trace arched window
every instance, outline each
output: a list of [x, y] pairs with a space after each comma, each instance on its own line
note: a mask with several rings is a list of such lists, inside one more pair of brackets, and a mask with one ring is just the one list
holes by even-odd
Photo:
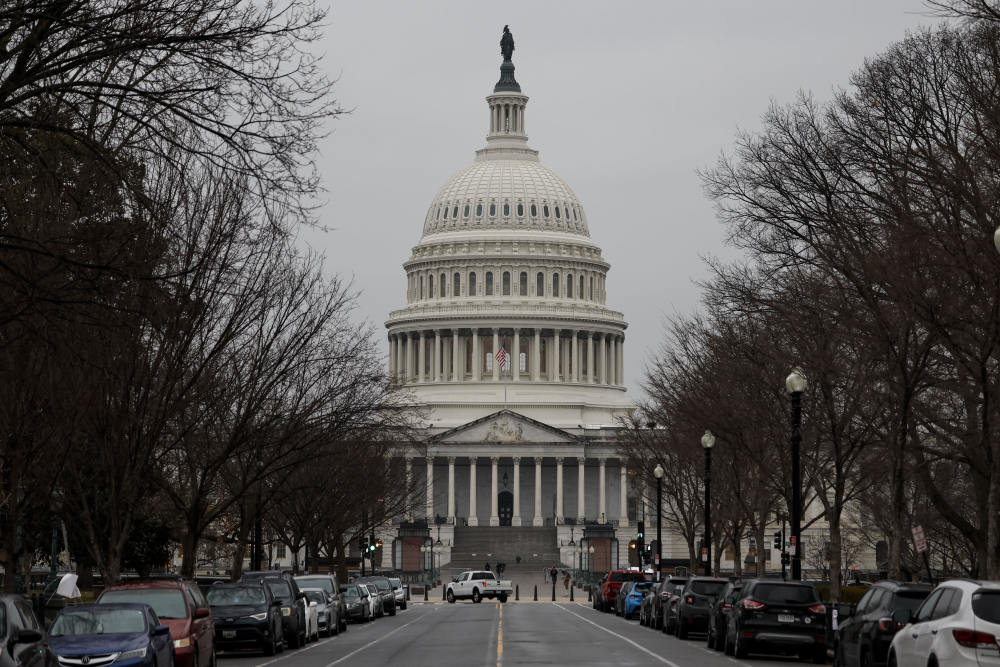
[[478, 203], [476, 209], [476, 215], [477, 217], [481, 217], [483, 212], [483, 208], [481, 203]]
[[557, 206], [555, 206], [554, 209], [556, 219], [560, 219], [560, 208]]
[[475, 272], [471, 272], [469, 275], [468, 286], [468, 296], [475, 296], [477, 292], [477, 278]]
[[517, 214], [519, 217], [523, 217], [524, 213], [524, 208], [522, 203], [518, 203], [517, 208]]
[[434, 275], [429, 275], [428, 278], [428, 289], [430, 298], [434, 298], [435, 294], [434, 287]]
[[574, 288], [574, 282], [572, 274], [567, 275], [566, 296], [569, 298], [573, 298]]
[[578, 220], [577, 213], [577, 209], [574, 205], [573, 210], [573, 217], [574, 221]]
[[532, 204], [530, 209], [532, 218], [537, 216], [537, 208], [535, 204]]
[[420, 299], [424, 299], [424, 277], [420, 275], [419, 284], [419, 293]]
[[439, 293], [440, 297], [444, 298], [447, 294], [446, 287], [446, 274], [440, 274], [439, 287]]
[[448, 216], [448, 209], [446, 205], [444, 208], [443, 217], [443, 219], [447, 220]]
[[493, 272], [486, 272], [485, 277], [485, 292], [488, 297], [493, 295]]
[[510, 273], [506, 271], [502, 275], [502, 287], [504, 296], [509, 296], [511, 287], [510, 280]]
[[505, 216], [509, 216], [510, 214], [510, 204], [505, 202], [503, 208], [503, 215]]
[[496, 213], [496, 208], [495, 203], [491, 203], [489, 209], [489, 215], [490, 217], [494, 217]]
[[583, 275], [579, 276], [579, 281], [578, 298], [584, 298], [584, 280]]
[[594, 278], [591, 276], [589, 279], [589, 300], [594, 300]]
[[458, 216], [458, 207], [456, 204], [453, 209], [453, 214], [452, 212], [453, 218], [457, 218]]
[[456, 272], [453, 276], [453, 296], [457, 297], [461, 295], [460, 284], [461, 283], [460, 274]]
[[548, 218], [549, 216], [549, 209], [548, 205], [544, 205], [543, 208], [543, 213], [544, 217]]
[[519, 294], [522, 296], [527, 296], [528, 288], [527, 289], [528, 281], [528, 277], [526, 272], [521, 272], [519, 280]]
[[558, 273], [554, 273], [552, 279], [552, 297], [558, 297], [560, 292], [559, 283], [560, 277]]
[[442, 208], [439, 204], [439, 206], [437, 210], [436, 219], [439, 220], [440, 220], [442, 212]]
[[470, 213], [470, 207], [467, 203], [464, 208], [464, 217], [468, 217]]
[[536, 296], [544, 296], [544, 274], [539, 272], [536, 277]]

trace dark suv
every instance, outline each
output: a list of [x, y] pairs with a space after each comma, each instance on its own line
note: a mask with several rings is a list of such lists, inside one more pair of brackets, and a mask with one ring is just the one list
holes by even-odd
[[709, 610], [710, 605], [722, 591], [728, 583], [726, 579], [707, 577], [692, 577], [687, 583], [680, 595], [675, 611], [676, 616], [675, 631], [679, 639], [686, 639], [689, 632], [704, 632], [708, 630]]
[[269, 589], [261, 580], [257, 582], [218, 583], [208, 590], [206, 596], [215, 619], [216, 642], [220, 649], [258, 648], [270, 657], [284, 649], [284, 636], [280, 602], [274, 598]]
[[396, 603], [392, 585], [387, 577], [381, 576], [368, 576], [355, 579], [356, 583], [372, 584], [377, 588], [381, 605], [382, 613], [392, 616], [396, 615]]
[[709, 613], [709, 626], [707, 632], [707, 646], [721, 652], [725, 647], [728, 617], [731, 612], [734, 602], [739, 596], [743, 585], [741, 581], [729, 582], [723, 590], [710, 606]]
[[826, 662], [825, 630], [826, 626], [826, 608], [814, 586], [805, 582], [761, 579], [746, 582], [729, 617], [727, 632], [726, 653], [742, 659], [757, 648], [784, 653], [795, 653], [802, 657], [811, 657], [815, 663], [821, 664]]
[[892, 581], [881, 581], [874, 584], [864, 595], [854, 610], [848, 610], [846, 614], [842, 605], [838, 621], [838, 628], [835, 635], [835, 649], [837, 664], [843, 666], [885, 664], [893, 637], [899, 628], [892, 618], [893, 612], [898, 609], [915, 610], [932, 590], [931, 584], [903, 583]]
[[300, 590], [291, 573], [274, 570], [245, 572], [241, 578], [242, 582], [261, 582], [268, 587], [275, 599], [281, 602], [282, 624], [285, 642], [290, 648], [298, 648], [306, 644], [307, 638], [306, 615], [306, 596]]

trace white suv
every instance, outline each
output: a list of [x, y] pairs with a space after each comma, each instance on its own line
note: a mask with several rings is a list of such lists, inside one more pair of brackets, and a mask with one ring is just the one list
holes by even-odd
[[894, 636], [889, 654], [888, 663], [890, 667], [925, 667], [930, 664], [945, 667], [958, 666], [981, 667], [992, 665], [1000, 666], [1000, 583], [963, 580], [949, 580], [938, 585], [913, 614], [906, 610], [897, 610], [893, 615], [893, 619], [901, 629]]

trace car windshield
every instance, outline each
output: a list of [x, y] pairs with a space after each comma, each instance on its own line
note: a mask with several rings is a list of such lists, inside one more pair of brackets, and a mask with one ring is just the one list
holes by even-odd
[[391, 584], [394, 589], [402, 587], [401, 580], [396, 578], [390, 578], [389, 580]]
[[357, 587], [350, 587], [343, 590], [344, 594], [346, 598], [357, 598], [361, 596]]
[[143, 633], [147, 630], [143, 611], [136, 609], [113, 609], [103, 610], [91, 607], [87, 609], [66, 610], [59, 614], [50, 630], [50, 636], [70, 636], [127, 633]]
[[385, 592], [391, 590], [391, 586], [388, 581], [389, 580], [383, 579], [375, 580], [374, 583], [378, 590]]
[[296, 577], [295, 581], [299, 584], [300, 588], [318, 588], [332, 594], [334, 592], [332, 580], [328, 577]]
[[207, 597], [210, 606], [260, 606], [266, 604], [266, 596], [262, 587], [251, 587], [236, 587], [214, 588], [209, 590]]
[[303, 592], [305, 593], [309, 601], [314, 601], [320, 604], [326, 604], [325, 592], [318, 590], [307, 590]]
[[637, 572], [611, 572], [609, 580], [611, 582], [640, 581], [644, 581], [644, 574]]
[[289, 585], [283, 581], [266, 581], [267, 585], [273, 596], [278, 600], [284, 603], [290, 601], [292, 597]]
[[126, 603], [144, 603], [150, 605], [159, 618], [169, 618], [174, 619], [187, 618], [188, 610], [182, 591], [175, 589], [122, 589], [120, 590], [110, 590], [103, 593], [98, 601], [101, 604]]
[[696, 581], [691, 583], [691, 589], [693, 593], [708, 596], [717, 596], [727, 584], [724, 582], [702, 581]]
[[755, 587], [752, 592], [752, 597], [762, 602], [777, 603], [805, 603], [818, 601], [817, 591], [811, 586], [780, 584], [763, 584]]
[[902, 590], [897, 592], [894, 598], [895, 609], [906, 609], [915, 610], [929, 594], [931, 590]]
[[637, 582], [630, 593], [634, 593], [633, 594], [642, 592], [643, 591], [651, 589], [653, 585], [653, 582]]
[[972, 601], [972, 608], [975, 616], [985, 621], [992, 623], [1000, 623], [1000, 591], [981, 592], [974, 594]]

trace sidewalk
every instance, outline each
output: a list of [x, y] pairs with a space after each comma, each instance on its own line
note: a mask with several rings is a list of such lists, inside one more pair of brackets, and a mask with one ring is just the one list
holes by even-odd
[[[518, 601], [525, 602], [534, 601], [535, 587], [537, 586], [538, 602], [551, 602], [553, 598], [552, 582], [544, 582], [542, 572], [537, 573], [537, 578], [518, 571], [516, 575], [509, 573], [505, 574], [505, 578], [510, 579], [515, 589], [515, 593], [507, 601], [512, 602]], [[444, 586], [428, 587], [427, 602], [444, 602]], [[561, 579], [555, 586], [555, 601], [570, 601], [570, 590], [566, 589]], [[573, 597], [575, 601], [587, 601], [587, 591], [582, 588], [573, 588]], [[418, 603], [424, 602], [424, 595], [414, 593], [411, 597], [411, 602]]]

